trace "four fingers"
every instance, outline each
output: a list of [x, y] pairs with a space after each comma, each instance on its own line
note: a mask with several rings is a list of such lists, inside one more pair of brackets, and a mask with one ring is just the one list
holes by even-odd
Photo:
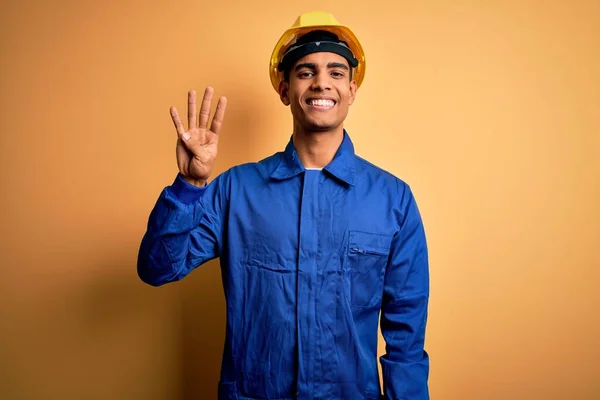
[[[200, 111], [198, 127], [202, 129], [206, 129], [209, 117], [214, 89], [210, 86], [205, 89]], [[228, 100], [224, 97], [220, 97], [210, 128], [213, 133], [218, 134], [222, 124]], [[188, 130], [196, 128], [196, 93], [193, 89], [188, 92]], [[177, 132], [180, 137], [187, 141], [190, 137], [182, 123], [176, 107], [171, 107], [170, 111], [171, 117]]]

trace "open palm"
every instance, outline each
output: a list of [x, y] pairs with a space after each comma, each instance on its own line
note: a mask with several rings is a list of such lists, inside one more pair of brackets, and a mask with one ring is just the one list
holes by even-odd
[[224, 96], [220, 98], [209, 129], [208, 123], [214, 91], [213, 87], [206, 87], [199, 114], [196, 114], [196, 91], [190, 90], [188, 94], [188, 130], [184, 128], [176, 108], [171, 106], [170, 113], [178, 135], [176, 151], [179, 172], [186, 181], [197, 186], [204, 186], [210, 175], [217, 155], [219, 134], [228, 101]]

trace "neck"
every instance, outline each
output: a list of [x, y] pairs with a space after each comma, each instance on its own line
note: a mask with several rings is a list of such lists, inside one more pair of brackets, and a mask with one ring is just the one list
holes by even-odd
[[337, 151], [343, 140], [344, 132], [342, 126], [330, 131], [308, 131], [300, 129], [295, 129], [292, 138], [295, 148], [302, 165], [306, 168], [322, 168], [329, 164], [333, 159]]

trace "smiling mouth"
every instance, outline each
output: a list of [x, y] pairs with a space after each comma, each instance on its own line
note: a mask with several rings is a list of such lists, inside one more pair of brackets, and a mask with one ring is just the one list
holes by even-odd
[[308, 99], [306, 102], [308, 105], [317, 108], [321, 108], [325, 109], [333, 107], [336, 103], [334, 100], [328, 99]]

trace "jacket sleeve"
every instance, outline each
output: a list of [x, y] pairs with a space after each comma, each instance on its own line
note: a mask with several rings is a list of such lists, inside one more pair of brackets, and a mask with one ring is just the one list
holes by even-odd
[[184, 278], [196, 267], [219, 256], [222, 246], [223, 214], [227, 201], [224, 184], [226, 174], [222, 174], [203, 189], [186, 183], [179, 174], [172, 185], [165, 188], [159, 197], [150, 215], [146, 232], [140, 245], [137, 264], [138, 275], [142, 281], [154, 286], [158, 286]]
[[401, 211], [398, 216], [399, 228], [393, 239], [389, 263], [385, 274], [384, 291], [381, 318], [381, 330], [386, 343], [386, 352], [380, 359], [383, 375], [384, 397], [390, 400], [429, 400], [428, 380], [429, 370], [429, 358], [424, 346], [428, 307], [429, 289], [428, 254], [424, 229], [419, 211], [410, 188], [405, 184], [401, 194]]

